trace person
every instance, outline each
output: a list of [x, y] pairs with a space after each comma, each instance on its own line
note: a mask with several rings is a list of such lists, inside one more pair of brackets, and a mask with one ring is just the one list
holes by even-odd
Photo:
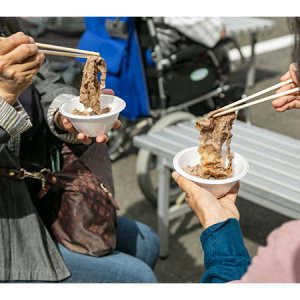
[[[289, 221], [272, 231], [267, 238], [266, 246], [259, 247], [256, 255], [252, 260], [244, 244], [241, 229], [239, 223], [239, 212], [235, 204], [239, 188], [239, 181], [222, 199], [216, 199], [211, 193], [195, 184], [191, 181], [181, 176], [177, 172], [173, 172], [172, 176], [177, 183], [183, 190], [186, 194], [186, 201], [199, 220], [203, 227], [203, 231], [200, 238], [204, 253], [204, 264], [206, 271], [201, 280], [202, 283], [224, 283], [229, 282], [252, 283], [300, 283], [300, 220], [295, 220]], [[289, 70], [279, 79], [283, 82], [291, 78], [293, 82], [281, 88], [275, 92], [278, 93], [298, 87], [300, 82], [299, 69], [300, 56], [299, 47], [300, 18], [290, 18], [291, 27], [296, 36], [293, 54], [293, 63], [289, 66]], [[295, 93], [280, 97], [273, 101], [272, 104], [275, 110], [280, 113], [292, 109], [300, 109], [300, 93]]]
[[[50, 190], [42, 201], [37, 196], [37, 181], [33, 179], [23, 180], [16, 180], [0, 174], [0, 282], [52, 282], [75, 283], [119, 283], [123, 282], [138, 283], [142, 282], [151, 283], [157, 282], [153, 269], [157, 260], [159, 251], [159, 243], [157, 235], [151, 228], [139, 222], [118, 216], [117, 239], [116, 249], [108, 255], [100, 257], [94, 257], [71, 252], [53, 240], [47, 226], [47, 217], [50, 213], [45, 203], [54, 195]], [[39, 51], [32, 38], [23, 33], [16, 18], [0, 18], [0, 26], [6, 25], [2, 32], [8, 36], [1, 41], [0, 54], [0, 168], [39, 170], [49, 166], [49, 148], [54, 145], [60, 145], [64, 142], [79, 147], [74, 150], [85, 151], [92, 143], [92, 139], [82, 133], [78, 133], [67, 118], [59, 114], [58, 107], [72, 95], [79, 95], [77, 90], [61, 82], [61, 77], [51, 70], [50, 62], [46, 60], [44, 54]], [[106, 144], [108, 137], [104, 135], [99, 135], [94, 142]], [[112, 127], [116, 130], [121, 127], [121, 123], [118, 119]], [[113, 94], [113, 90], [104, 90], [103, 93]]]

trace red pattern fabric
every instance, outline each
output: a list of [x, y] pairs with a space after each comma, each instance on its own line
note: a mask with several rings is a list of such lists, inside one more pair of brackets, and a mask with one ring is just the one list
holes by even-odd
[[55, 173], [59, 178], [57, 198], [55, 201], [54, 217], [52, 225], [52, 231], [57, 241], [71, 251], [94, 256], [102, 256], [111, 252], [116, 247], [116, 238], [117, 218], [116, 209], [119, 209], [114, 199], [114, 191], [111, 164], [107, 148], [107, 146], [95, 143], [78, 158], [72, 153], [67, 156], [64, 161], [64, 166], [60, 172]]

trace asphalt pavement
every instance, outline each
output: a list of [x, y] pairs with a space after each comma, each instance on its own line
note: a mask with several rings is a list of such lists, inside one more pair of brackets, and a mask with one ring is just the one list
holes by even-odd
[[[170, 255], [164, 259], [159, 259], [155, 268], [155, 273], [159, 283], [198, 283], [205, 271], [203, 263], [203, 252], [200, 242], [200, 235], [203, 229], [195, 216], [191, 213], [171, 221], [169, 243]], [[138, 220], [157, 230], [157, 219], [156, 208], [147, 201], [139, 188], [136, 175], [136, 151], [132, 151], [112, 163], [116, 194], [116, 199], [120, 207], [119, 215]], [[241, 216], [240, 222], [245, 244], [251, 256], [255, 255], [259, 246], [266, 244], [266, 238], [271, 231], [290, 219], [283, 215], [279, 214], [238, 197], [237, 203]], [[257, 70], [256, 75], [256, 81], [254, 87], [246, 90], [246, 94], [252, 94], [279, 82], [280, 77], [287, 71], [291, 61], [291, 48], [287, 47], [282, 49], [258, 55], [256, 59]], [[252, 123], [267, 129], [300, 139], [300, 132], [299, 128], [300, 116], [299, 111], [290, 111], [283, 113], [276, 113], [271, 104], [267, 102], [250, 109]], [[272, 18], [276, 23], [274, 29], [263, 32], [258, 35], [259, 42], [290, 34], [285, 17]], [[36, 41], [41, 42], [73, 47], [77, 45], [78, 37], [68, 37], [48, 32], [36, 38]], [[235, 61], [233, 68], [239, 78], [245, 78], [246, 69]], [[249, 35], [243, 36], [238, 39], [242, 46], [250, 43]]]

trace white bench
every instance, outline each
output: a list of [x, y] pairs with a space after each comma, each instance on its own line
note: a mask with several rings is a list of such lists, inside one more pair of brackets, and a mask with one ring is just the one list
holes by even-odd
[[[248, 160], [250, 168], [249, 172], [241, 181], [239, 196], [260, 205], [292, 218], [300, 219], [300, 141], [235, 119], [232, 131], [233, 135], [231, 145], [231, 150], [241, 154]], [[157, 203], [158, 225], [158, 233], [161, 244], [160, 256], [164, 257], [168, 255], [169, 247], [168, 249], [169, 221], [191, 211], [185, 202], [181, 206], [173, 205], [170, 206], [169, 195], [169, 188], [171, 172], [173, 168], [172, 162], [176, 153], [185, 148], [198, 145], [199, 132], [195, 128], [195, 119], [190, 122], [185, 122], [165, 128], [161, 131], [135, 136], [133, 140], [135, 146], [139, 148], [143, 148], [151, 152], [157, 159], [158, 183], [158, 198]]]
[[233, 39], [236, 47], [239, 51], [241, 55], [242, 60], [245, 61], [245, 59], [238, 43], [237, 38], [244, 35], [250, 35], [251, 49], [251, 54], [249, 62], [249, 67], [247, 77], [247, 81], [246, 83], [247, 87], [253, 87], [255, 80], [255, 73], [256, 69], [255, 62], [255, 45], [257, 41], [258, 34], [263, 31], [272, 29], [275, 25], [275, 21], [262, 18], [242, 17], [222, 17], [226, 27], [226, 35]]

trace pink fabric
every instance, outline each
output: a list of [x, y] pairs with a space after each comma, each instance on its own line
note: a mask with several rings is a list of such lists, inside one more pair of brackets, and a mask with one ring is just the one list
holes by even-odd
[[264, 247], [259, 247], [257, 254], [252, 260], [251, 264], [248, 269], [239, 282], [242, 283], [300, 283], [300, 220], [294, 220], [283, 224], [282, 226], [271, 232], [267, 239], [267, 245]]

